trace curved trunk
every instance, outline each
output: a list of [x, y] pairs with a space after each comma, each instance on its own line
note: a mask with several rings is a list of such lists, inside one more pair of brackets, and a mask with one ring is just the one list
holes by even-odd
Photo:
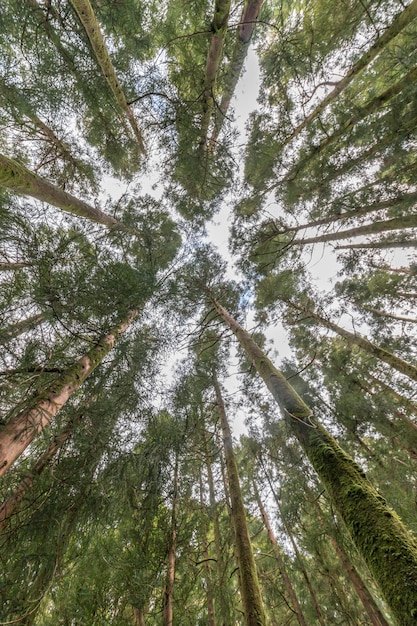
[[235, 540], [240, 576], [240, 588], [245, 622], [246, 626], [265, 626], [266, 624], [258, 578], [252, 548], [241, 491], [237, 467], [233, 449], [232, 438], [217, 377], [213, 373], [213, 382], [216, 395], [216, 400], [222, 428], [224, 450], [232, 504], [231, 513], [235, 534]]
[[366, 562], [393, 612], [402, 626], [414, 626], [417, 614], [417, 541], [407, 530], [399, 518], [388, 506], [384, 499], [375, 490], [361, 469], [340, 447], [332, 436], [320, 425], [312, 421], [313, 413], [283, 376], [248, 334], [220, 304], [213, 299], [214, 306], [218, 314], [235, 335], [281, 409], [289, 427], [297, 438], [327, 491], [335, 508], [339, 513], [360, 553]]
[[97, 61], [116, 101], [125, 114], [133, 131], [135, 137], [142, 153], [146, 154], [142, 136], [132, 111], [128, 104], [112, 63], [99, 24], [89, 0], [70, 0], [71, 3], [75, 10], [78, 17], [84, 28], [95, 55]]
[[81, 385], [95, 368], [99, 365], [114, 346], [120, 337], [129, 328], [141, 310], [136, 309], [129, 312], [125, 320], [100, 339], [85, 355], [61, 374], [54, 382], [48, 391], [42, 391], [34, 397], [29, 408], [25, 409], [16, 415], [5, 425], [0, 429], [0, 476], [4, 474], [38, 434], [46, 427], [61, 408]]

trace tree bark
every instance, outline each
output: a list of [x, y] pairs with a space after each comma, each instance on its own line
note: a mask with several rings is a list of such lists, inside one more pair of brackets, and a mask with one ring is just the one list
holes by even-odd
[[0, 185], [21, 194], [27, 195], [57, 207], [66, 212], [79, 216], [84, 217], [94, 222], [100, 223], [110, 227], [117, 227], [124, 230], [123, 225], [116, 219], [59, 188], [31, 171], [15, 160], [0, 154]]
[[310, 310], [304, 309], [288, 301], [290, 306], [310, 318], [314, 319], [322, 325], [338, 334], [346, 339], [349, 345], [356, 345], [369, 354], [388, 364], [401, 373], [417, 382], [417, 367], [410, 364], [386, 350], [371, 342], [367, 339], [359, 336], [352, 332], [348, 331], [327, 319], [317, 314]]
[[206, 147], [207, 141], [207, 136], [214, 105], [214, 92], [217, 75], [221, 59], [223, 44], [227, 33], [227, 29], [230, 10], [231, 0], [215, 0], [215, 6], [212, 24], [213, 35], [211, 39], [206, 64], [204, 83], [204, 88], [202, 97], [203, 101], [203, 115], [202, 120], [200, 148]]
[[367, 479], [360, 467], [343, 451], [332, 436], [320, 425], [312, 421], [313, 414], [310, 409], [243, 328], [236, 321], [218, 302], [213, 299], [214, 306], [218, 314], [235, 335], [281, 409], [290, 428], [299, 441], [327, 491], [335, 508], [339, 513], [360, 553], [366, 562], [393, 612], [402, 626], [414, 626], [417, 614], [417, 542]]
[[12, 271], [24, 268], [33, 266], [33, 262], [0, 262], [0, 271]]
[[209, 550], [207, 538], [207, 527], [205, 521], [205, 513], [206, 509], [203, 494], [203, 484], [202, 469], [200, 466], [200, 505], [202, 520], [201, 524], [202, 528], [202, 541], [203, 549], [204, 565], [206, 584], [207, 610], [207, 616], [208, 626], [216, 626], [214, 602], [213, 584], [209, 559]]
[[231, 433], [219, 384], [215, 373], [213, 373], [213, 383], [216, 395], [216, 402], [221, 422], [227, 472], [230, 488], [230, 494], [232, 505], [232, 518], [235, 534], [236, 549], [240, 574], [240, 588], [245, 622], [246, 626], [265, 626], [266, 623], [257, 573], [245, 513], [238, 474], [237, 466], [234, 454]]
[[305, 127], [322, 113], [327, 106], [340, 95], [345, 88], [357, 77], [359, 73], [369, 65], [380, 53], [387, 45], [391, 41], [417, 16], [417, 0], [413, 0], [401, 13], [396, 16], [391, 25], [374, 43], [371, 47], [351, 68], [344, 77], [336, 84], [332, 90], [298, 126], [293, 131], [289, 137], [284, 141], [283, 146], [285, 146], [298, 136]]
[[103, 360], [114, 346], [120, 337], [129, 328], [141, 310], [135, 309], [130, 311], [125, 320], [100, 339], [81, 359], [71, 366], [56, 379], [51, 387], [46, 392], [42, 392], [34, 397], [29, 408], [25, 409], [15, 416], [5, 425], [0, 429], [0, 476], [4, 474], [38, 434], [44, 429], [72, 395], [79, 388], [89, 375]]
[[258, 16], [264, 0], [248, 0], [244, 5], [236, 35], [236, 40], [232, 56], [225, 79], [225, 85], [219, 107], [215, 114], [215, 122], [214, 127], [209, 144], [210, 149], [213, 151], [222, 127], [244, 65], [247, 54]]
[[298, 600], [297, 595], [286, 570], [283, 554], [271, 527], [267, 513], [260, 498], [256, 484], [253, 482], [257, 502], [269, 539], [271, 543], [281, 576], [287, 593], [300, 626], [307, 626], [302, 610], [301, 606]]
[[175, 580], [176, 551], [177, 541], [177, 527], [178, 505], [178, 453], [176, 453], [174, 473], [173, 484], [173, 490], [171, 514], [171, 525], [169, 539], [166, 577], [163, 604], [163, 615], [162, 622], [163, 626], [172, 626], [173, 622], [173, 592]]
[[70, 0], [71, 3], [75, 10], [77, 15], [85, 30], [96, 57], [96, 59], [116, 101], [125, 114], [133, 131], [141, 152], [146, 154], [143, 138], [131, 109], [128, 104], [112, 63], [99, 24], [89, 0]]
[[77, 422], [81, 420], [84, 415], [80, 414], [74, 419], [69, 421], [65, 429], [56, 435], [46, 451], [41, 455], [28, 474], [25, 476], [14, 490], [13, 494], [0, 505], [0, 534], [8, 524], [11, 518], [20, 510], [22, 502], [34, 483], [37, 477], [41, 475], [50, 461], [71, 435]]
[[0, 346], [6, 343], [10, 340], [15, 338], [19, 336], [25, 332], [32, 329], [43, 322], [46, 321], [47, 317], [45, 313], [40, 313], [10, 325], [5, 328], [0, 330]]
[[336, 250], [345, 249], [375, 249], [398, 248], [417, 248], [417, 240], [406, 240], [404, 241], [381, 241], [366, 243], [352, 244], [348, 244], [334, 247]]

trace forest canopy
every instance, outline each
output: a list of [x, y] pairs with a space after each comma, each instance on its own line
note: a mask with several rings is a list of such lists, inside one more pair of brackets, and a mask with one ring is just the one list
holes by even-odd
[[[408, 626], [417, 623], [417, 397], [416, 307], [417, 295], [417, 1], [387, 0], [192, 0], [3, 0], [0, 15], [0, 556], [0, 623], [42, 626], [228, 626], [335, 625]], [[260, 65], [258, 102], [242, 127], [243, 100], [253, 96], [259, 79], [248, 68], [249, 57]], [[228, 236], [227, 250], [218, 242], [218, 232]]]

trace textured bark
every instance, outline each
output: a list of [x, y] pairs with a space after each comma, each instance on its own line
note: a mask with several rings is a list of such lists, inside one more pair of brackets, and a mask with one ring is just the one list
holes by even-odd
[[0, 534], [10, 521], [10, 520], [20, 509], [23, 501], [37, 479], [45, 469], [51, 460], [72, 434], [75, 425], [82, 419], [83, 415], [81, 414], [67, 424], [66, 428], [56, 435], [46, 451], [41, 455], [28, 474], [25, 476], [14, 490], [13, 494], [0, 505]]
[[92, 372], [103, 360], [115, 345], [121, 335], [127, 330], [139, 313], [138, 309], [129, 312], [125, 320], [100, 339], [81, 359], [71, 366], [56, 379], [46, 392], [41, 392], [33, 398], [29, 408], [25, 409], [16, 415], [5, 425], [0, 429], [0, 476], [3, 475], [39, 433], [46, 427], [61, 408]]
[[334, 506], [344, 522], [356, 546], [370, 569], [388, 604], [402, 626], [414, 626], [417, 618], [417, 541], [407, 530], [395, 512], [390, 509], [385, 501], [375, 490], [361, 469], [340, 447], [332, 436], [320, 425], [312, 421], [313, 414], [297, 393], [248, 334], [218, 302], [213, 300], [216, 311], [236, 337], [282, 410], [289, 427], [297, 438], [327, 491]]
[[300, 312], [306, 317], [314, 319], [320, 324], [333, 331], [346, 339], [349, 345], [356, 345], [369, 354], [388, 364], [401, 373], [415, 381], [417, 380], [417, 367], [410, 364], [386, 350], [371, 342], [367, 339], [352, 332], [348, 331], [327, 319], [317, 314], [310, 310], [304, 309], [292, 303], [288, 302], [289, 306]]
[[145, 622], [144, 615], [143, 611], [140, 610], [133, 606], [135, 625], [138, 626], [145, 626]]
[[225, 85], [220, 104], [216, 112], [214, 128], [210, 140], [210, 149], [214, 149], [217, 140], [225, 119], [239, 79], [242, 71], [258, 16], [264, 0], [248, 0], [244, 5], [239, 24], [237, 30], [235, 46], [225, 79]]
[[116, 219], [59, 188], [31, 171], [15, 160], [0, 154], [0, 185], [15, 192], [33, 197], [40, 200], [57, 207], [66, 212], [89, 219], [91, 221], [103, 224], [109, 227], [117, 227], [123, 229], [123, 225]]
[[96, 57], [96, 59], [119, 107], [123, 110], [129, 122], [142, 153], [146, 154], [142, 136], [132, 111], [127, 102], [125, 95], [118, 79], [110, 58], [100, 27], [89, 0], [70, 0], [85, 30]]
[[357, 570], [346, 553], [342, 549], [334, 536], [327, 526], [321, 514], [320, 508], [316, 500], [313, 500], [317, 517], [325, 531], [335, 551], [341, 565], [343, 569], [349, 578], [369, 617], [373, 626], [390, 626], [383, 615]]
[[290, 245], [320, 243], [338, 240], [379, 233], [398, 230], [402, 231], [411, 228], [417, 228], [417, 213], [379, 222], [375, 221], [369, 224], [333, 233], [329, 233], [313, 237], [294, 239]]
[[329, 104], [338, 97], [341, 92], [354, 80], [362, 70], [366, 68], [395, 37], [413, 20], [417, 17], [417, 0], [413, 0], [393, 21], [391, 25], [374, 43], [371, 47], [351, 68], [344, 77], [336, 84], [332, 90], [298, 126], [294, 130], [291, 134], [285, 141], [283, 145], [286, 145], [301, 133], [302, 130], [311, 122], [320, 115]]
[[286, 568], [282, 552], [270, 524], [268, 516], [260, 497], [255, 483], [253, 483], [257, 502], [269, 539], [271, 543], [285, 589], [293, 609], [297, 617], [297, 620], [300, 626], [307, 626], [302, 610], [301, 606], [298, 600], [297, 595], [286, 570]]
[[232, 518], [235, 534], [235, 543], [240, 575], [240, 588], [245, 622], [246, 626], [265, 626], [266, 622], [253, 552], [246, 520], [237, 467], [233, 449], [232, 438], [217, 377], [213, 373], [213, 382], [216, 395], [216, 400], [222, 428], [224, 449], [228, 479], [230, 487], [230, 494], [232, 505]]
[[215, 0], [215, 7], [212, 25], [213, 35], [211, 39], [206, 64], [203, 94], [202, 93], [203, 111], [200, 147], [205, 147], [207, 143], [207, 136], [214, 105], [214, 93], [217, 75], [221, 59], [224, 40], [227, 33], [227, 28], [230, 10], [231, 0]]
[[3, 329], [0, 329], [0, 345], [7, 343], [10, 340], [15, 338], [19, 336], [25, 332], [32, 329], [43, 322], [46, 321], [47, 317], [45, 313], [40, 313], [10, 325]]
[[177, 541], [177, 527], [178, 505], [178, 454], [175, 461], [171, 515], [171, 524], [168, 548], [167, 568], [165, 582], [165, 586], [163, 602], [163, 609], [162, 626], [172, 626], [173, 622], [173, 594], [175, 579], [176, 551]]

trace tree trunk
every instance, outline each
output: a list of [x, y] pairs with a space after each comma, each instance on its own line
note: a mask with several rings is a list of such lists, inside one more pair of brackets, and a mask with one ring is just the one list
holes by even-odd
[[322, 516], [320, 508], [316, 500], [314, 500], [314, 505], [317, 517], [332, 545], [341, 564], [343, 569], [351, 581], [353, 586], [363, 605], [370, 619], [373, 626], [389, 626], [389, 625], [358, 572], [347, 555], [342, 549], [331, 532], [329, 530]]
[[222, 426], [224, 451], [225, 453], [227, 473], [230, 487], [230, 493], [232, 505], [232, 520], [235, 532], [235, 538], [240, 576], [240, 588], [245, 622], [246, 626], [265, 626], [266, 623], [257, 573], [245, 513], [235, 457], [233, 449], [232, 438], [223, 400], [216, 374], [213, 372], [213, 382], [216, 395], [216, 402]]
[[402, 231], [411, 228], [417, 227], [417, 214], [411, 214], [387, 220], [364, 225], [346, 230], [333, 233], [329, 233], [313, 237], [294, 239], [290, 245], [318, 243], [329, 241], [333, 241], [367, 235], [398, 230]]
[[30, 490], [37, 477], [41, 475], [44, 470], [47, 466], [49, 462], [72, 434], [75, 424], [83, 418], [83, 413], [74, 419], [69, 421], [65, 429], [53, 437], [53, 440], [45, 452], [41, 455], [28, 474], [25, 476], [14, 490], [13, 494], [0, 505], [0, 534], [10, 521], [11, 517], [17, 513], [21, 509], [21, 504], [27, 494]]
[[334, 247], [336, 250], [347, 249], [373, 249], [406, 248], [410, 247], [413, 248], [417, 248], [417, 240], [408, 240], [400, 241], [396, 241], [380, 241], [368, 243], [350, 244], [343, 245]]
[[203, 113], [200, 148], [206, 147], [207, 141], [207, 136], [214, 105], [214, 92], [217, 75], [221, 59], [223, 44], [227, 33], [227, 29], [230, 10], [231, 0], [215, 0], [214, 16], [211, 26], [214, 34], [211, 39], [206, 64], [204, 83], [204, 88], [202, 97], [203, 101]]
[[214, 149], [216, 143], [225, 119], [240, 76], [242, 71], [258, 16], [264, 0], [248, 0], [244, 5], [237, 31], [235, 46], [225, 79], [225, 85], [219, 107], [215, 114], [215, 123], [209, 144], [210, 149]]
[[135, 626], [145, 626], [144, 611], [140, 610], [135, 607], [133, 607], [134, 615]]
[[359, 108], [332, 133], [328, 135], [321, 141], [319, 145], [313, 147], [312, 151], [298, 162], [285, 176], [281, 181], [292, 180], [299, 174], [312, 159], [317, 157], [321, 152], [353, 128], [356, 124], [375, 112], [386, 104], [393, 98], [400, 93], [408, 86], [414, 83], [417, 77], [417, 68], [412, 68], [403, 78], [380, 94], [366, 103], [363, 107]]
[[47, 317], [45, 313], [40, 313], [35, 315], [10, 325], [5, 328], [0, 330], [0, 345], [4, 344], [13, 339], [19, 336], [25, 332], [32, 329], [43, 322], [46, 321]]
[[0, 265], [0, 271], [11, 271], [20, 269], [33, 266], [33, 262], [1, 262]]
[[141, 310], [136, 309], [129, 312], [125, 320], [100, 339], [95, 346], [57, 378], [50, 389], [40, 393], [33, 398], [30, 408], [25, 409], [11, 419], [0, 431], [0, 476], [4, 474], [32, 441], [49, 423], [71, 396], [78, 389], [93, 370], [99, 365], [114, 346], [120, 337], [129, 328]]
[[0, 185], [21, 194], [27, 195], [57, 207], [64, 211], [110, 227], [117, 227], [124, 230], [123, 225], [116, 219], [59, 188], [31, 171], [15, 160], [0, 154]]
[[[214, 540], [216, 555], [217, 572], [219, 591], [217, 595], [219, 600], [218, 613], [221, 626], [228, 626], [232, 621], [229, 605], [224, 591], [226, 568], [223, 552], [222, 540], [222, 536], [219, 523], [218, 510], [215, 493], [213, 475], [207, 441], [207, 432], [203, 428], [203, 435], [205, 461], [207, 473], [209, 491], [210, 511], [211, 520], [213, 524]], [[226, 493], [226, 505], [228, 496]]]
[[171, 524], [168, 548], [167, 569], [166, 574], [164, 595], [163, 602], [163, 611], [162, 626], [172, 626], [173, 622], [173, 592], [175, 580], [176, 551], [177, 541], [177, 527], [178, 505], [178, 453], [176, 453], [174, 473], [173, 484], [173, 490], [171, 514]]
[[310, 310], [304, 310], [300, 307], [291, 303], [287, 303], [293, 308], [315, 320], [327, 328], [335, 332], [346, 339], [349, 345], [357, 345], [369, 354], [383, 361], [401, 373], [415, 381], [417, 380], [417, 368], [391, 353], [366, 339], [346, 330], [327, 319], [322, 317]]
[[417, 615], [417, 542], [404, 526], [399, 518], [387, 505], [384, 499], [377, 493], [360, 468], [340, 447], [332, 436], [321, 426], [312, 421], [313, 414], [309, 408], [248, 334], [220, 304], [213, 300], [216, 311], [237, 338], [283, 412], [286, 421], [303, 448], [346, 526], [356, 546], [366, 562], [393, 612], [402, 626], [414, 626]]
[[262, 466], [262, 470], [266, 478], [269, 485], [281, 519], [292, 546], [296, 555], [297, 560], [310, 595], [318, 621], [321, 626], [326, 626], [317, 598], [306, 569], [303, 560], [292, 532], [283, 515], [279, 500], [274, 488], [269, 474], [261, 459]]
[[383, 317], [403, 322], [417, 323], [417, 318], [409, 318], [404, 316], [400, 316], [377, 309], [363, 305], [359, 304], [357, 306], [366, 311], [374, 314], [379, 317]]
[[271, 542], [280, 573], [289, 599], [292, 605], [292, 609], [295, 613], [300, 626], [307, 626], [297, 595], [286, 570], [282, 552], [271, 527], [268, 516], [261, 500], [259, 494], [256, 484], [253, 482], [257, 502], [270, 542]]
[[112, 63], [102, 34], [101, 29], [89, 0], [70, 0], [71, 3], [75, 10], [77, 15], [85, 30], [90, 43], [95, 54], [96, 59], [116, 101], [125, 114], [133, 131], [141, 152], [146, 154], [142, 136], [132, 111], [128, 104]]
[[294, 130], [288, 138], [283, 142], [283, 147], [299, 135], [305, 127], [322, 113], [327, 106], [355, 79], [362, 70], [366, 68], [395, 37], [417, 16], [417, 0], [413, 0], [393, 21], [390, 27], [378, 38], [367, 52], [356, 62], [342, 79], [338, 81], [332, 90], [298, 126]]
[[200, 466], [200, 506], [201, 512], [202, 540], [206, 586], [207, 608], [207, 616], [208, 626], [216, 626], [214, 603], [213, 583], [212, 579], [209, 556], [209, 550], [207, 538], [207, 527], [205, 521], [206, 508], [205, 506], [203, 494], [203, 484], [202, 469]]

